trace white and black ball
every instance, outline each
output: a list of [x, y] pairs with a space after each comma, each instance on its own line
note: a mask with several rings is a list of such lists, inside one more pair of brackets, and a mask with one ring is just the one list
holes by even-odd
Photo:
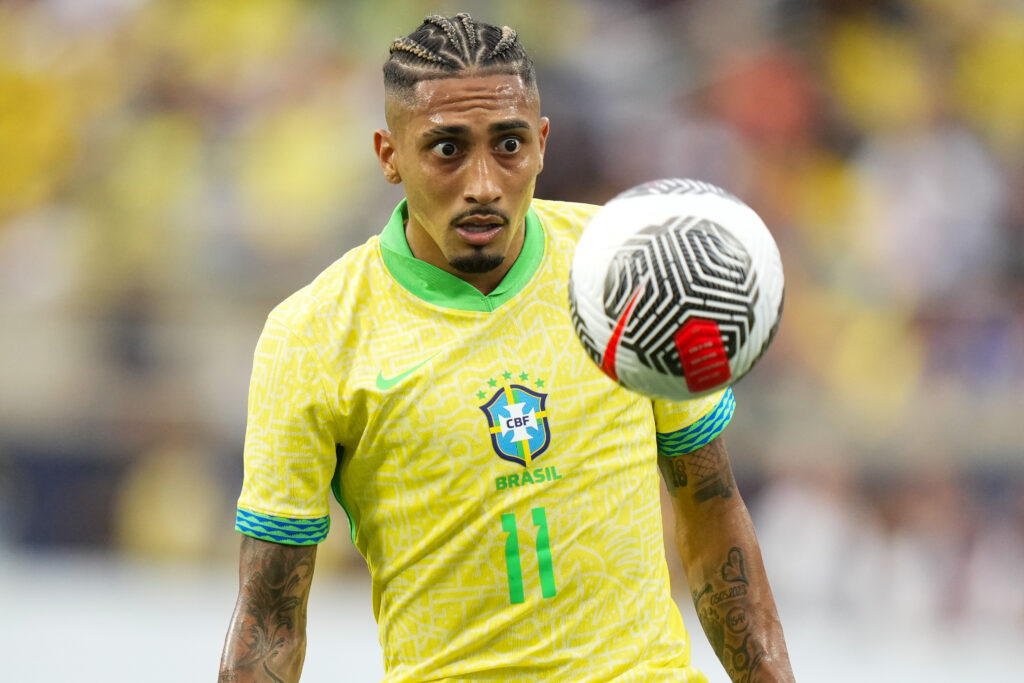
[[779, 327], [784, 297], [784, 273], [778, 248], [766, 225], [750, 207], [726, 191], [700, 180], [664, 179], [642, 184], [614, 197], [595, 214], [580, 238], [573, 259], [569, 288], [570, 307], [577, 336], [594, 362], [610, 377], [627, 388], [651, 397], [685, 400], [719, 390], [741, 379], [764, 354]]

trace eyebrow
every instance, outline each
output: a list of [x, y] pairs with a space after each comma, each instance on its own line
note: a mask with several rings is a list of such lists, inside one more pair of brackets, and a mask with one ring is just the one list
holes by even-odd
[[[450, 125], [446, 126], [437, 126], [432, 128], [425, 132], [422, 137], [427, 138], [450, 136], [454, 137], [467, 136], [471, 132], [469, 126], [459, 125]], [[527, 121], [520, 119], [514, 119], [491, 124], [488, 128], [489, 134], [495, 134], [513, 130], [530, 129], [531, 127]]]
[[510, 130], [525, 129], [529, 130], [531, 127], [527, 121], [519, 119], [498, 122], [489, 126], [489, 133], [498, 133], [510, 131]]

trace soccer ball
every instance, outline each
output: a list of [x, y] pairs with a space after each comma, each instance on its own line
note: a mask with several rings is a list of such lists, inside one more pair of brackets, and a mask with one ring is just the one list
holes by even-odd
[[575, 331], [591, 359], [611, 378], [627, 388], [651, 397], [685, 400], [717, 391], [741, 379], [764, 353], [778, 328], [783, 307], [784, 279], [780, 255], [771, 234], [759, 216], [738, 198], [711, 184], [695, 180], [665, 179], [641, 184], [614, 197], [595, 214], [579, 240], [570, 269], [569, 302]]

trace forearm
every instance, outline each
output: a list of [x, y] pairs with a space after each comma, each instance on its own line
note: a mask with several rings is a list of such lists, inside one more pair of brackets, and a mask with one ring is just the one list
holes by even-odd
[[735, 484], [723, 441], [719, 438], [697, 451], [673, 458], [659, 456], [659, 462], [675, 511], [675, 541], [685, 570], [697, 613], [708, 640], [734, 682], [753, 683], [790, 682], [794, 680], [779, 618], [767, 579], [752, 522]]
[[300, 677], [305, 651], [305, 622], [303, 614], [301, 625], [297, 624], [296, 632], [285, 633], [273, 641], [269, 640], [262, 626], [256, 624], [256, 620], [241, 613], [247, 609], [238, 604], [229, 629], [221, 659], [218, 683], [297, 683]]
[[[683, 560], [695, 608], [703, 630], [732, 681], [748, 683], [790, 682], [794, 680], [779, 617], [764, 569], [759, 548], [745, 508], [723, 514], [704, 528], [704, 547]], [[693, 547], [693, 543], [679, 544], [681, 556]]]
[[221, 657], [219, 683], [296, 683], [300, 677], [305, 651], [306, 605], [315, 559], [316, 546], [291, 547], [245, 538], [242, 544], [239, 593]]

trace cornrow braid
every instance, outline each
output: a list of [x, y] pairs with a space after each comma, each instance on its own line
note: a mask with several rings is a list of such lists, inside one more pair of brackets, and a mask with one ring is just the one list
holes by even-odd
[[519, 41], [517, 32], [508, 26], [500, 27], [474, 20], [465, 12], [450, 18], [439, 15], [427, 16], [419, 27], [409, 35], [396, 38], [390, 46], [389, 55], [383, 66], [385, 90], [388, 95], [408, 95], [420, 80], [454, 77], [471, 73], [520, 75], [525, 85], [533, 87], [536, 81], [533, 61]]
[[438, 64], [447, 64], [444, 58], [427, 50], [421, 45], [411, 40], [407, 37], [400, 37], [394, 41], [390, 49], [390, 53], [401, 52], [406, 52], [414, 56], [423, 61]]
[[505, 26], [500, 30], [502, 31], [500, 39], [491, 52], [489, 59], [494, 59], [506, 51], [513, 49], [517, 42], [517, 32], [510, 27]]
[[440, 15], [431, 15], [424, 20], [424, 23], [428, 23], [438, 27], [444, 32], [448, 40], [447, 45], [453, 52], [457, 47], [457, 53], [460, 61], [469, 62], [469, 57], [466, 43], [456, 28], [453, 22], [449, 19]]
[[455, 18], [459, 20], [463, 28], [467, 41], [467, 52], [475, 56], [477, 51], [478, 43], [476, 32], [476, 26], [468, 13], [460, 13], [455, 15]]

